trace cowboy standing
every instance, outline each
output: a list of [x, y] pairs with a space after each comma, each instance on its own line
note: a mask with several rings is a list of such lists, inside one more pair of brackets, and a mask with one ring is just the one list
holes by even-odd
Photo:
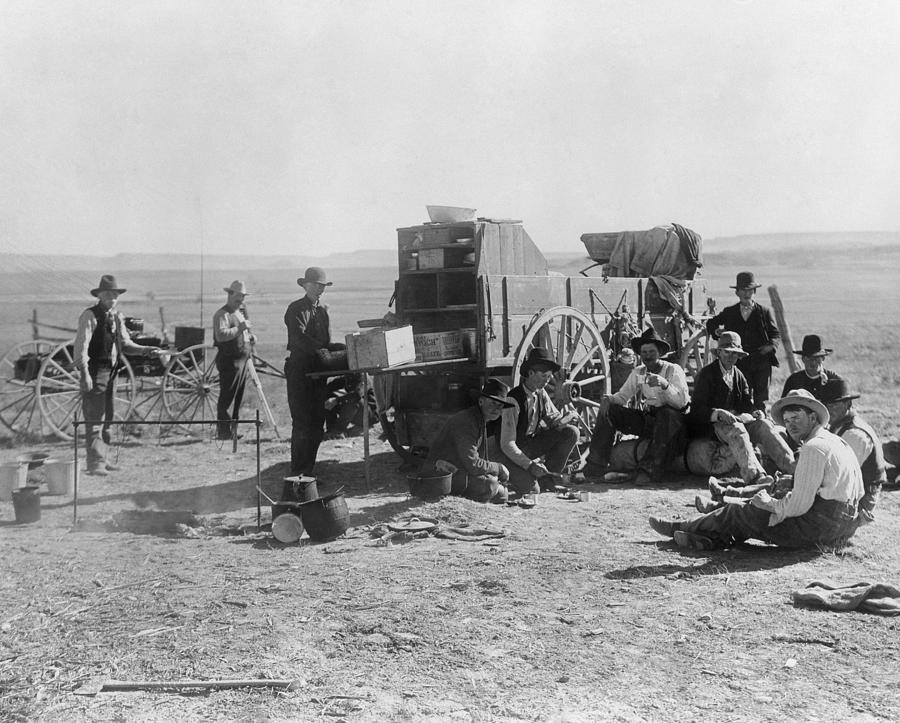
[[238, 279], [223, 290], [228, 294], [226, 303], [216, 311], [213, 317], [213, 330], [214, 344], [217, 348], [216, 367], [219, 373], [220, 390], [217, 405], [217, 439], [222, 440], [230, 439], [238, 430], [232, 428], [232, 421], [238, 419], [247, 378], [247, 362], [250, 357], [255, 339], [250, 331], [250, 324], [242, 307], [245, 298], [248, 294], [245, 284]]
[[[602, 478], [608, 466], [616, 430], [651, 440], [641, 461], [634, 482], [639, 485], [659, 482], [675, 455], [682, 453], [685, 442], [685, 422], [684, 411], [690, 400], [685, 373], [679, 365], [665, 361], [661, 357], [669, 352], [669, 345], [658, 336], [654, 328], [650, 327], [631, 341], [632, 349], [639, 354], [642, 363], [632, 371], [622, 386], [615, 394], [604, 396], [600, 403], [584, 474], [587, 479]], [[642, 408], [629, 408], [625, 406], [636, 395], [640, 397]]]
[[660, 534], [674, 538], [677, 545], [697, 549], [726, 548], [749, 539], [758, 539], [781, 547], [796, 548], [840, 545], [853, 535], [860, 523], [858, 504], [864, 493], [860, 468], [850, 447], [826, 429], [830, 415], [824, 405], [804, 390], [797, 390], [773, 404], [772, 415], [801, 445], [793, 480], [793, 488], [778, 500], [763, 490], [746, 502], [726, 504], [721, 508], [687, 521], [667, 520], [650, 516], [650, 526]]
[[688, 434], [691, 438], [708, 437], [717, 438], [728, 445], [739, 467], [743, 481], [747, 484], [767, 484], [774, 481], [765, 471], [754, 451], [753, 444], [759, 444], [762, 450], [782, 472], [789, 473], [793, 468], [794, 454], [761, 410], [754, 407], [752, 394], [748, 382], [737, 365], [740, 358], [748, 356], [742, 347], [740, 335], [731, 331], [725, 331], [719, 336], [716, 353], [717, 360], [702, 368], [695, 379], [691, 408], [687, 418]]
[[770, 310], [756, 302], [753, 297], [761, 285], [756, 283], [752, 272], [742, 271], [736, 276], [736, 284], [732, 287], [739, 299], [739, 303], [726, 308], [706, 322], [707, 331], [711, 339], [718, 339], [723, 331], [736, 332], [743, 341], [746, 356], [738, 362], [738, 367], [749, 383], [753, 396], [753, 404], [756, 409], [763, 410], [768, 399], [772, 368], [778, 366], [777, 351], [781, 336]]
[[312, 475], [319, 446], [323, 437], [327, 396], [327, 379], [306, 376], [318, 369], [317, 350], [328, 349], [330, 342], [330, 323], [327, 307], [321, 304], [321, 297], [327, 287], [334, 284], [327, 280], [325, 271], [318, 267], [309, 267], [297, 282], [305, 291], [305, 296], [292, 302], [285, 312], [284, 321], [287, 327], [289, 355], [285, 363], [285, 372], [288, 402], [292, 420], [291, 455], [291, 472], [296, 475]]
[[824, 348], [821, 337], [817, 335], [806, 335], [803, 339], [801, 350], [792, 352], [800, 356], [804, 368], [790, 375], [785, 382], [781, 396], [785, 396], [791, 391], [797, 389], [805, 389], [822, 402], [821, 395], [827, 383], [840, 378], [838, 374], [825, 369], [825, 357], [833, 352], [832, 348]]
[[118, 287], [114, 275], [103, 275], [98, 286], [89, 292], [98, 300], [96, 304], [84, 310], [79, 317], [74, 347], [74, 362], [79, 374], [83, 413], [86, 424], [86, 451], [87, 473], [98, 476], [104, 476], [118, 468], [107, 461], [108, 445], [110, 441], [110, 422], [114, 416], [115, 379], [125, 353], [150, 357], [157, 356], [163, 351], [157, 347], [144, 346], [134, 343], [126, 330], [123, 316], [116, 311], [117, 299], [126, 289]]
[[459, 495], [481, 502], [504, 503], [507, 499], [507, 485], [510, 479], [509, 469], [501, 462], [494, 462], [487, 459], [487, 439], [489, 435], [488, 425], [498, 421], [504, 409], [513, 407], [507, 398], [509, 387], [499, 379], [491, 378], [484, 383], [475, 405], [457, 412], [448, 419], [432, 443], [422, 469], [422, 473], [437, 472], [452, 472], [452, 494]]
[[854, 453], [861, 468], [865, 494], [860, 502], [860, 511], [866, 521], [874, 519], [873, 512], [878, 500], [882, 487], [887, 481], [886, 465], [880, 440], [876, 432], [852, 407], [852, 400], [860, 398], [860, 394], [852, 393], [846, 380], [836, 378], [826, 384], [819, 401], [827, 406], [830, 418], [828, 429], [846, 442]]
[[579, 428], [566, 423], [566, 417], [555, 406], [545, 388], [561, 367], [545, 348], [532, 348], [521, 368], [521, 382], [508, 395], [514, 406], [503, 411], [500, 436], [500, 449], [510, 473], [510, 485], [517, 494], [530, 494], [542, 491], [553, 491], [557, 482], [553, 475], [561, 473], [579, 437]]

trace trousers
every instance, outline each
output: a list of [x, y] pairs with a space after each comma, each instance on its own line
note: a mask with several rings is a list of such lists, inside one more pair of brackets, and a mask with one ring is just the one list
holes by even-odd
[[738, 361], [736, 365], [745, 376], [752, 392], [754, 408], [764, 412], [769, 396], [769, 389], [772, 372], [772, 366], [759, 360], [753, 360], [748, 356]]
[[286, 381], [288, 403], [292, 419], [291, 454], [291, 473], [311, 475], [316, 461], [317, 453], [323, 437], [326, 414], [325, 406], [328, 392], [325, 378], [310, 378], [307, 374], [315, 370], [315, 362], [313, 358], [300, 354], [293, 354], [286, 359], [284, 370]]
[[[538, 429], [535, 435], [516, 440], [520, 450], [531, 459], [543, 458], [545, 467], [551, 472], [561, 473], [578, 440], [579, 434], [578, 428], [572, 425], [565, 425], [557, 429]], [[526, 470], [510, 459], [500, 451], [499, 460], [509, 469], [510, 477], [509, 485], [519, 494], [540, 493], [540, 486], [536, 479]]]
[[763, 453], [772, 460], [781, 472], [792, 473], [795, 457], [793, 452], [782, 437], [776, 432], [773, 424], [767, 420], [754, 420], [745, 424], [740, 422], [733, 423], [717, 422], [712, 425], [718, 439], [728, 445], [739, 467], [742, 479], [746, 482], [751, 482], [765, 471], [753, 448], [753, 444], [758, 444]]
[[105, 464], [110, 440], [110, 427], [108, 423], [114, 416], [114, 399], [116, 372], [108, 363], [89, 361], [88, 372], [92, 382], [92, 392], [82, 393], [82, 410], [86, 424], [85, 428], [86, 462], [89, 470], [96, 469]]
[[722, 507], [686, 522], [675, 523], [677, 529], [700, 534], [710, 538], [723, 547], [728, 547], [749, 539], [756, 539], [785, 548], [804, 548], [840, 545], [855, 533], [860, 521], [855, 504], [825, 499], [817, 495], [811, 508], [801, 516], [788, 518], [773, 526], [769, 525], [770, 512], [755, 507], [748, 502], [726, 504]]
[[670, 407], [650, 407], [646, 411], [628, 408], [618, 405], [610, 405], [608, 419], [598, 417], [594, 428], [587, 461], [588, 465], [604, 468], [608, 465], [616, 431], [651, 440], [643, 459], [639, 463], [640, 468], [654, 475], [659, 475], [669, 468], [673, 459], [683, 453], [686, 443], [685, 417], [681, 412]]
[[217, 418], [220, 422], [217, 426], [218, 437], [231, 437], [231, 422], [238, 419], [244, 393], [247, 377], [247, 362], [249, 357], [244, 355], [232, 357], [224, 355], [220, 352], [215, 359], [216, 367], [219, 373], [219, 383], [220, 389], [217, 404]]

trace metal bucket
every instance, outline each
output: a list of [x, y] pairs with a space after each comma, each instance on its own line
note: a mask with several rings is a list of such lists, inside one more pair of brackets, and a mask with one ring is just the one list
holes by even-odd
[[75, 471], [75, 460], [63, 460], [50, 458], [44, 461], [45, 477], [50, 495], [65, 495], [70, 496], [74, 494]]
[[30, 523], [40, 520], [41, 514], [39, 490], [37, 486], [29, 485], [13, 491], [12, 496], [16, 523]]
[[0, 501], [8, 502], [12, 500], [12, 495], [13, 491], [25, 486], [27, 482], [28, 465], [17, 462], [5, 462], [0, 465]]
[[452, 488], [452, 474], [448, 474], [420, 475], [416, 474], [407, 476], [407, 480], [409, 485], [410, 494], [424, 500], [435, 500], [451, 494]]
[[344, 533], [349, 526], [349, 511], [343, 494], [334, 494], [307, 502], [301, 503], [301, 519], [310, 539], [318, 541], [333, 539]]

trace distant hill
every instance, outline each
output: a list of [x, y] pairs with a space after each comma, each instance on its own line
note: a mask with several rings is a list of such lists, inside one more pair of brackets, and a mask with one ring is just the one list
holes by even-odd
[[[703, 241], [703, 256], [724, 263], [756, 263], [763, 252], [770, 261], [796, 256], [798, 252], [815, 250], [833, 256], [842, 252], [857, 253], [865, 249], [877, 249], [879, 253], [900, 252], [900, 232], [829, 232], [825, 233], [793, 233], [761, 234], [708, 238]], [[95, 272], [99, 269], [109, 269], [119, 273], [138, 270], [157, 271], [195, 269], [201, 266], [200, 254], [123, 253], [110, 256], [63, 255], [55, 256], [0, 253], [0, 273], [30, 272], [57, 270]], [[206, 255], [201, 259], [206, 270], [234, 270], [301, 269], [313, 265], [335, 268], [389, 267], [397, 265], [396, 249], [362, 249], [355, 251], [320, 256], [300, 255], [295, 256], [235, 255]], [[591, 264], [590, 260], [576, 241], [571, 252], [545, 252], [551, 267], [577, 270]]]

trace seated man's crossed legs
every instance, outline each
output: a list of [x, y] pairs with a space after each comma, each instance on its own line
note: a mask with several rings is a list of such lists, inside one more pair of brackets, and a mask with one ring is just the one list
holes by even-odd
[[[556, 429], [539, 429], [535, 435], [517, 441], [517, 445], [523, 453], [533, 460], [543, 457], [544, 465], [551, 473], [561, 474], [570, 455], [578, 440], [579, 434], [578, 428], [572, 425], [566, 425]], [[537, 479], [524, 469], [501, 452], [499, 460], [508, 467], [510, 474], [509, 488], [518, 495], [537, 493], [541, 491], [552, 491], [560, 479], [552, 477]]]
[[642, 471], [650, 483], [660, 481], [666, 470], [670, 468], [672, 460], [684, 451], [686, 442], [685, 417], [680, 411], [667, 407], [652, 408], [646, 411], [611, 404], [607, 418], [599, 417], [594, 429], [584, 474], [589, 478], [601, 477], [607, 471], [616, 431], [651, 440], [644, 455], [639, 462], [638, 476]]

